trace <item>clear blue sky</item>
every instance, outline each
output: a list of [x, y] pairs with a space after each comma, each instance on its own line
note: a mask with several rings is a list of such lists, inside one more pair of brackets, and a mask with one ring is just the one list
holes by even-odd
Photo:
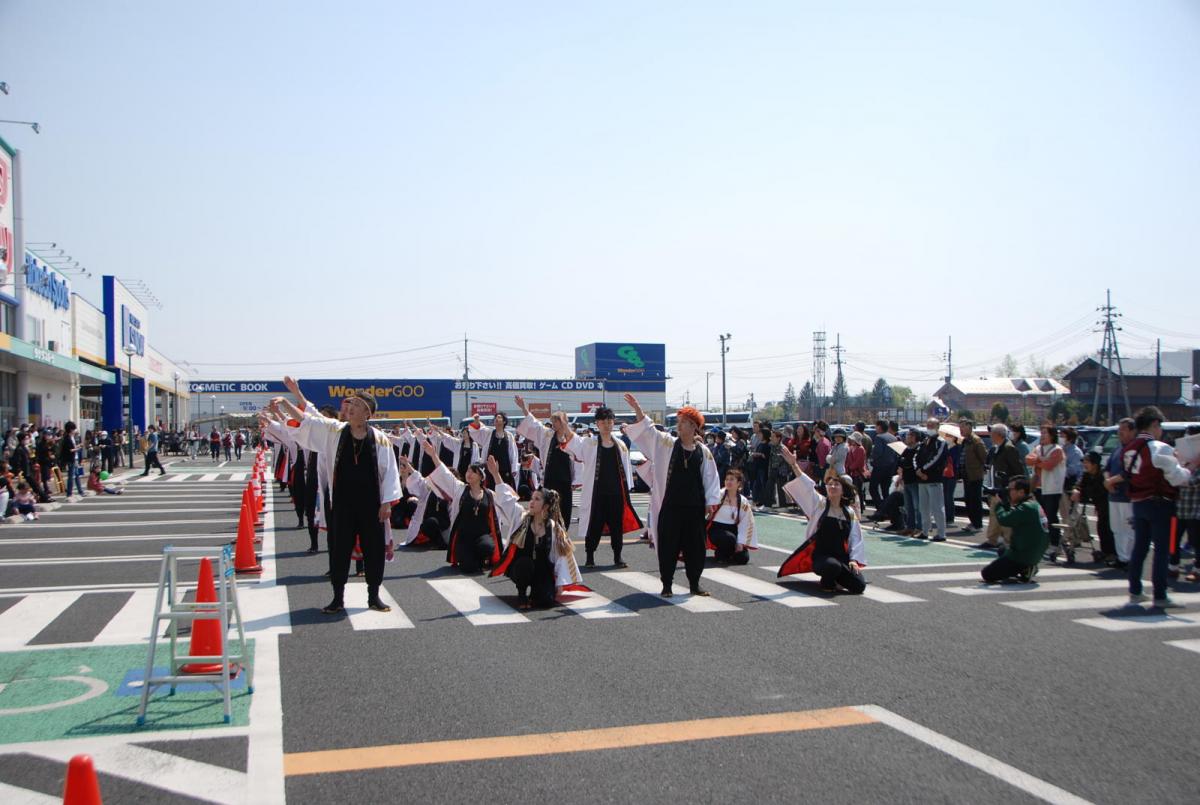
[[[1200, 4], [1193, 2], [1004, 2], [510, 3], [0, 2], [0, 78], [13, 87], [0, 101], [0, 118], [36, 119], [43, 134], [4, 125], [0, 133], [25, 154], [27, 239], [58, 241], [96, 272], [146, 279], [166, 307], [149, 321], [150, 341], [208, 378], [274, 376], [290, 366], [305, 376], [458, 377], [462, 370], [453, 345], [382, 358], [294, 364], [476, 338], [504, 346], [472, 349], [474, 376], [569, 376], [572, 346], [596, 340], [666, 341], [674, 395], [703, 399], [705, 372], [719, 369], [717, 334], [731, 332], [730, 397], [778, 398], [789, 379], [798, 387], [811, 375], [811, 331], [841, 332], [852, 393], [882, 374], [926, 392], [936, 389], [947, 335], [953, 335], [957, 374], [987, 374], [1006, 351], [1058, 361], [1099, 346], [1088, 325], [1107, 285], [1128, 317], [1125, 350], [1144, 353], [1157, 333], [1171, 346], [1199, 346], [1196, 283], [1200, 241]], [[98, 280], [81, 288], [99, 302]]]

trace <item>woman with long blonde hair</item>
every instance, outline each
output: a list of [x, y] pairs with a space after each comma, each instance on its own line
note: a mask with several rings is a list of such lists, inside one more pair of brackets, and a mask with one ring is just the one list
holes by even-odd
[[[519, 609], [556, 606], [557, 596], [565, 589], [582, 583], [574, 556], [574, 549], [562, 517], [560, 496], [557, 491], [544, 487], [532, 493], [529, 509], [514, 532], [502, 561], [493, 568], [490, 576], [507, 575], [517, 587]], [[501, 505], [520, 506], [514, 502], [506, 501]]]

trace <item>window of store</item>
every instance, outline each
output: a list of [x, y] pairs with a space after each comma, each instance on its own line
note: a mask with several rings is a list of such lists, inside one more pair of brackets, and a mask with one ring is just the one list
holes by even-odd
[[0, 332], [10, 335], [15, 335], [16, 317], [16, 307], [6, 302], [0, 304]]
[[17, 410], [17, 379], [15, 373], [5, 372], [0, 372], [0, 430], [5, 431], [16, 424]]

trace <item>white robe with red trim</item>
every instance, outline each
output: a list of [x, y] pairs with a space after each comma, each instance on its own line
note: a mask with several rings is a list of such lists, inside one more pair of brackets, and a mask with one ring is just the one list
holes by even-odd
[[[299, 421], [289, 420], [289, 433], [300, 448], [307, 450], [315, 450], [318, 454], [318, 467], [324, 466], [324, 475], [329, 481], [329, 494], [332, 502], [336, 481], [335, 462], [342, 431], [349, 423], [328, 418], [318, 413], [306, 410], [304, 419]], [[381, 503], [397, 504], [403, 495], [395, 456], [386, 433], [376, 427], [368, 427], [368, 433], [375, 440], [379, 497]], [[384, 522], [385, 544], [394, 542], [390, 522]]]
[[[625, 431], [652, 464], [651, 503], [655, 512], [661, 512], [666, 489], [667, 477], [676, 437], [656, 429], [652, 421], [647, 416], [629, 426]], [[697, 440], [695, 449], [702, 451], [703, 459], [701, 470], [706, 505], [716, 505], [721, 501], [722, 491], [715, 462], [706, 445]]]

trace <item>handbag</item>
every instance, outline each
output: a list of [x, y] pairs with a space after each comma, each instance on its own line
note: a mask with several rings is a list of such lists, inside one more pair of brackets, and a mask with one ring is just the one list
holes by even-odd
[[1085, 512], [1086, 504], [1076, 506], [1072, 506], [1065, 535], [1070, 545], [1076, 547], [1086, 543], [1090, 544], [1092, 540]]

